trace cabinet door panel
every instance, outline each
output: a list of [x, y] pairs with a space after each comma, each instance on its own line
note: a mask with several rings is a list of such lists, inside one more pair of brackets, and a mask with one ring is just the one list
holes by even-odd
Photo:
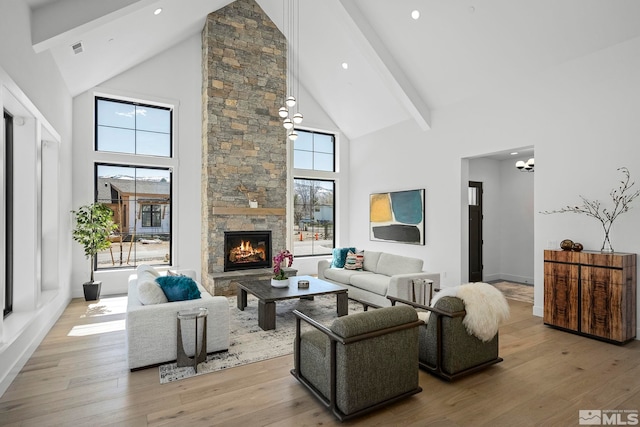
[[544, 322], [548, 324], [572, 330], [578, 330], [578, 265], [555, 263], [545, 263], [544, 298]]
[[619, 318], [621, 299], [621, 270], [584, 266], [582, 270], [582, 284], [581, 307], [582, 314], [581, 325], [581, 332], [609, 339], [616, 339], [613, 335], [622, 336]]

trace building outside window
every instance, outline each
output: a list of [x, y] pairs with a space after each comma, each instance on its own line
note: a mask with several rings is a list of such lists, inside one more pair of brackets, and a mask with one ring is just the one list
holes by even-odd
[[96, 152], [116, 153], [120, 164], [95, 161], [95, 187], [96, 201], [106, 204], [114, 213], [114, 221], [117, 226], [111, 237], [111, 247], [98, 254], [95, 269], [130, 267], [144, 263], [154, 265], [170, 264], [172, 256], [172, 225], [171, 216], [172, 194], [172, 168], [166, 166], [166, 161], [158, 161], [158, 166], [149, 164], [155, 158], [172, 157], [172, 109], [135, 102], [128, 102], [96, 97], [96, 120], [95, 141]]
[[330, 134], [297, 129], [298, 137], [294, 144], [294, 168], [296, 176], [294, 178], [294, 220], [293, 229], [294, 243], [293, 252], [295, 256], [306, 256], [331, 254], [335, 243], [335, 135]]

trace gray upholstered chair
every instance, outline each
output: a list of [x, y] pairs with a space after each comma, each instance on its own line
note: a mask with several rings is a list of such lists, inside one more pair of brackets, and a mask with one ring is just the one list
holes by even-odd
[[295, 368], [290, 372], [342, 421], [358, 416], [422, 391], [418, 383], [418, 328], [423, 322], [419, 320], [414, 309], [404, 306], [380, 308], [379, 309], [340, 317], [334, 320], [330, 327], [325, 327], [302, 313], [294, 310], [297, 320], [294, 350]]
[[398, 302], [412, 306], [422, 311], [430, 312], [427, 323], [419, 327], [419, 364], [422, 369], [441, 378], [451, 381], [463, 376], [476, 372], [503, 360], [498, 355], [498, 332], [490, 340], [484, 341], [469, 333], [462, 322], [466, 314], [464, 302], [459, 298], [451, 296], [445, 296], [436, 301], [434, 307], [430, 307], [416, 303], [392, 297], [388, 297], [394, 306]]

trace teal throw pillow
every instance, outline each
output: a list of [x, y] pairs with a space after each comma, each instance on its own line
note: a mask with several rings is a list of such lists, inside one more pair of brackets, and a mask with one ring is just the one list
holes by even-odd
[[334, 248], [332, 252], [332, 259], [331, 268], [344, 268], [346, 260], [347, 255], [350, 251], [355, 253], [357, 248], [351, 247], [346, 248]]
[[194, 280], [187, 276], [162, 276], [155, 279], [166, 296], [169, 302], [188, 300], [197, 299], [201, 298], [201, 294]]

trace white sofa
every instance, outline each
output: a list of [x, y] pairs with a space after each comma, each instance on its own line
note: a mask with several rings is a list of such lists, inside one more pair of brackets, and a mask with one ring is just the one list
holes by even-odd
[[[343, 268], [331, 268], [331, 260], [319, 260], [318, 265], [318, 278], [346, 287], [348, 291], [348, 298], [361, 302], [366, 306], [375, 306], [380, 307], [392, 305], [386, 295], [390, 295], [407, 300], [414, 300], [428, 304], [429, 293], [440, 287], [440, 274], [422, 271], [423, 260], [384, 252], [364, 251], [363, 270], [350, 270]], [[414, 280], [419, 283], [422, 279], [432, 280], [432, 290], [427, 286], [414, 285]]]
[[[127, 353], [129, 369], [133, 370], [176, 360], [177, 356], [177, 311], [203, 307], [208, 309], [207, 324], [207, 353], [229, 350], [229, 304], [227, 298], [223, 296], [212, 296], [197, 281], [196, 283], [201, 293], [201, 298], [183, 301], [168, 302], [148, 305], [143, 305], [138, 294], [138, 273], [130, 275], [128, 285], [128, 300], [126, 316]], [[190, 356], [194, 355], [195, 321], [183, 321], [181, 326], [185, 352]], [[195, 280], [196, 275], [194, 270], [180, 270], [179, 273], [190, 277]]]

